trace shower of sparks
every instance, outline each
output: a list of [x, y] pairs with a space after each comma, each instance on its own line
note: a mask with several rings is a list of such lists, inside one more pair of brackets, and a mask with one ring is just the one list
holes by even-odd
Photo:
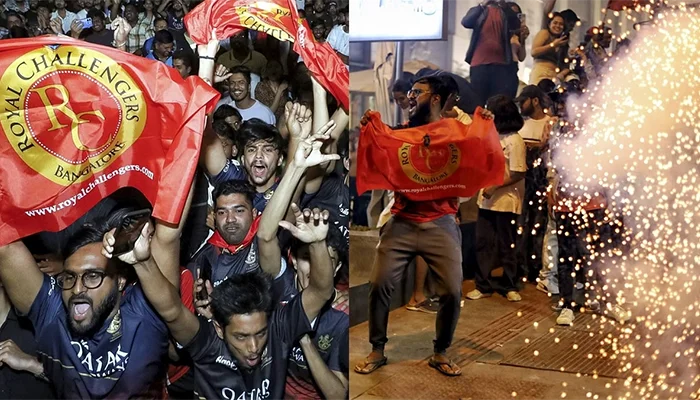
[[[594, 323], [600, 323], [600, 349], [594, 354], [582, 354], [581, 362], [601, 356], [617, 364], [625, 378], [605, 385], [607, 390], [614, 390], [619, 399], [700, 398], [700, 290], [698, 281], [700, 258], [700, 73], [700, 12], [682, 6], [655, 12], [649, 7], [615, 14], [615, 18], [639, 21], [654, 20], [632, 35], [632, 45], [625, 53], [610, 59], [608, 70], [600, 81], [590, 84], [582, 99], [569, 100], [570, 132], [556, 136], [550, 143], [553, 150], [550, 168], [556, 169], [564, 192], [581, 200], [593, 200], [603, 193], [608, 202], [605, 220], [597, 221], [581, 213], [570, 213], [579, 227], [592, 224], [610, 229], [617, 240], [599, 241], [591, 235], [586, 238], [591, 255], [576, 268], [586, 270], [588, 301], [596, 300], [601, 310]], [[613, 315], [630, 311], [633, 318], [625, 324], [615, 323]], [[613, 398], [609, 394], [588, 392], [587, 398]], [[616, 37], [618, 41], [628, 36], [628, 32]]]

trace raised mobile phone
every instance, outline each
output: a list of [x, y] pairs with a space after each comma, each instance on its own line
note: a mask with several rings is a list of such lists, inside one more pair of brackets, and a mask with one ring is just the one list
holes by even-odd
[[199, 275], [196, 279], [202, 279], [203, 283], [201, 291], [197, 292], [196, 300], [206, 300], [209, 296], [209, 294], [206, 285], [207, 280], [211, 281], [211, 268], [209, 265], [205, 265], [199, 268]]
[[128, 213], [123, 218], [114, 235], [115, 239], [114, 249], [112, 254], [116, 256], [127, 253], [133, 249], [135, 243], [140, 235], [142, 229], [150, 220], [151, 210], [147, 209], [143, 209]]
[[93, 27], [92, 18], [86, 18], [82, 19], [78, 19], [79, 22], [82, 23], [83, 29], [88, 29]]

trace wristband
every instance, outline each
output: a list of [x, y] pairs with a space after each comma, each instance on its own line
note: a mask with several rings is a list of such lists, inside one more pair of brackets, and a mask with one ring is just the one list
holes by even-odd
[[201, 59], [216, 60], [215, 59], [214, 57], [206, 56], [200, 56], [200, 60]]
[[118, 44], [116, 43], [118, 42], [114, 41], [113, 40], [112, 45], [117, 48], [123, 46], [127, 45], [126, 44], [126, 42], [120, 43], [122, 44]]

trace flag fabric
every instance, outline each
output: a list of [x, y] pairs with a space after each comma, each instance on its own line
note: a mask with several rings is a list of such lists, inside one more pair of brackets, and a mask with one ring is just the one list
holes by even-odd
[[369, 113], [368, 123], [361, 128], [357, 157], [357, 189], [360, 194], [372, 189], [384, 189], [398, 192], [412, 201], [426, 201], [448, 198], [473, 196], [482, 188], [503, 184], [505, 168], [505, 157], [493, 122], [482, 118], [478, 109], [471, 125], [465, 125], [450, 117], [421, 127], [393, 130], [382, 122], [378, 112]]
[[306, 20], [300, 18], [296, 6], [296, 0], [205, 0], [186, 15], [184, 20], [188, 33], [196, 44], [205, 45], [211, 40], [213, 28], [217, 38], [228, 38], [244, 29], [250, 29], [262, 32], [279, 40], [293, 42], [295, 52], [299, 54], [312, 75], [340, 102], [346, 110], [349, 106], [349, 71], [329, 44], [316, 42]]
[[41, 231], [59, 231], [69, 226], [101, 200], [120, 188], [130, 186], [140, 191], [154, 205], [153, 216], [174, 225], [179, 222], [197, 163], [206, 115], [213, 110], [220, 95], [196, 76], [183, 80], [177, 71], [161, 62], [150, 60], [108, 47], [64, 37], [46, 36], [37, 38], [0, 41], [0, 158], [0, 246]]
[[621, 11], [625, 8], [633, 10], [639, 5], [644, 6], [650, 4], [650, 0], [609, 0], [607, 8], [611, 10], [617, 11]]

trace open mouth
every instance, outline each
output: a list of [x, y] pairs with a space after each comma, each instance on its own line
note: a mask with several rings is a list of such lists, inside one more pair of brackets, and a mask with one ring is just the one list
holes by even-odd
[[409, 108], [408, 110], [410, 115], [414, 114], [417, 108], [417, 102], [413, 101], [410, 101], [409, 104]]
[[252, 171], [255, 178], [264, 178], [266, 174], [268, 168], [264, 165], [258, 164], [253, 166], [253, 171]]
[[89, 302], [79, 300], [72, 303], [72, 307], [71, 307], [73, 319], [76, 321], [82, 321], [86, 319], [88, 314], [91, 310], [91, 306]]
[[246, 363], [247, 363], [249, 367], [253, 367], [257, 365], [259, 362], [260, 358], [257, 356], [253, 358], [246, 358]]

